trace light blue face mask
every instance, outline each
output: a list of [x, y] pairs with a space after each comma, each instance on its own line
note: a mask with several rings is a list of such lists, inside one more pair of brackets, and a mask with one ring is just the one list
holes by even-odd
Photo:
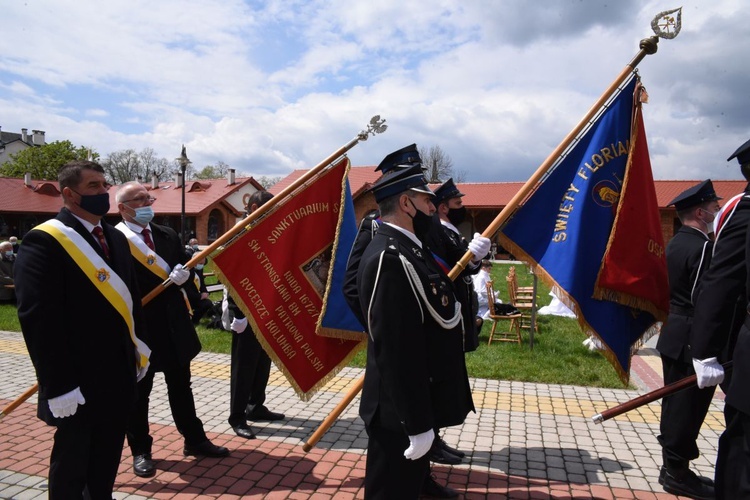
[[194, 267], [198, 270], [202, 270], [204, 267], [204, 265], [202, 264], [198, 264]]
[[13, 257], [14, 254], [12, 250], [4, 252], [5, 256], [5, 257], [9, 259]]
[[154, 212], [152, 206], [146, 206], [144, 207], [139, 207], [134, 209], [135, 213], [133, 218], [135, 222], [142, 226], [146, 226], [154, 217]]

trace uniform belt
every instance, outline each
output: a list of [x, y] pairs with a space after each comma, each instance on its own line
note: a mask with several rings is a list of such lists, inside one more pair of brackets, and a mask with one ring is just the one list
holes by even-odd
[[673, 314], [685, 316], [692, 317], [694, 313], [694, 309], [692, 307], [688, 308], [681, 307], [679, 306], [670, 305], [670, 309], [669, 310], [670, 314]]

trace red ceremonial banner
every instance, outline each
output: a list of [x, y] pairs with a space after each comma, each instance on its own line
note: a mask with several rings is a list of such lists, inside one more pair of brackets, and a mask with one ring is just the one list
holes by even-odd
[[662, 231], [642, 113], [642, 105], [638, 97], [642, 88], [639, 84], [636, 89], [633, 124], [631, 130], [631, 148], [621, 198], [612, 232], [601, 266], [595, 289], [594, 297], [613, 301], [649, 312], [661, 321], [665, 321], [669, 308], [669, 292], [664, 241]]
[[243, 234], [232, 241], [213, 260], [220, 278], [237, 304], [246, 315], [259, 341], [277, 366], [286, 376], [302, 400], [306, 400], [336, 374], [365, 343], [316, 335], [316, 324], [323, 308], [323, 300], [326, 284], [329, 278], [332, 254], [341, 221], [345, 182], [349, 167], [349, 159], [344, 159], [323, 172], [273, 207]]

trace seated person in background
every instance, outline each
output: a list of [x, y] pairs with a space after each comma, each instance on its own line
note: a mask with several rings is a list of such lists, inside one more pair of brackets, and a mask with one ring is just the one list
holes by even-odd
[[14, 268], [15, 256], [13, 252], [13, 248], [11, 242], [5, 241], [0, 244], [0, 301], [15, 301], [15, 291], [13, 287], [14, 283]]
[[[490, 273], [492, 266], [492, 262], [484, 258], [481, 262], [481, 267], [479, 272], [473, 276], [473, 287], [478, 299], [478, 308], [477, 317], [484, 319], [488, 319], [489, 315], [489, 301], [490, 299], [487, 295], [487, 283], [492, 280]], [[493, 302], [501, 302], [497, 296], [497, 292], [495, 292], [495, 297], [492, 297]]]
[[186, 252], [188, 256], [188, 258], [191, 258], [193, 254], [199, 251], [199, 249], [198, 240], [195, 238], [191, 238], [185, 248], [186, 248]]
[[11, 236], [9, 239], [10, 244], [12, 245], [13, 253], [16, 254], [18, 253], [19, 245], [18, 241], [16, 236]]

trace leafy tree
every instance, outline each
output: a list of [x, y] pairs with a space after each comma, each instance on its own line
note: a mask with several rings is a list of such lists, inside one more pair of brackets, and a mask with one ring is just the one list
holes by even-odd
[[[438, 144], [428, 149], [424, 147], [419, 147], [419, 152], [423, 162], [423, 165], [426, 169], [426, 176], [429, 183], [439, 183], [443, 182], [452, 176], [453, 172], [453, 162], [449, 155], [446, 154]], [[461, 180], [455, 179], [453, 180], [458, 182]]]
[[0, 175], [21, 178], [27, 172], [31, 173], [32, 178], [42, 180], [56, 180], [60, 168], [67, 163], [74, 160], [87, 160], [90, 154], [95, 161], [100, 156], [88, 148], [81, 146], [77, 147], [67, 140], [51, 142], [40, 146], [33, 146], [23, 150], [15, 155], [11, 155], [11, 159], [0, 167]]
[[259, 177], [255, 177], [255, 179], [264, 189], [268, 190], [272, 186], [281, 180], [282, 178], [281, 176], [269, 177], [264, 175]]
[[179, 171], [179, 167], [172, 164], [167, 159], [157, 157], [153, 149], [149, 148], [145, 148], [140, 152], [136, 152], [132, 149], [128, 149], [114, 152], [109, 154], [101, 163], [105, 171], [108, 181], [114, 184], [119, 184], [140, 179], [148, 183], [152, 175], [156, 175], [158, 179], [163, 180], [167, 178], [176, 171]]
[[231, 167], [223, 161], [219, 161], [216, 165], [208, 165], [194, 175], [194, 179], [218, 179], [225, 178], [228, 172]]

